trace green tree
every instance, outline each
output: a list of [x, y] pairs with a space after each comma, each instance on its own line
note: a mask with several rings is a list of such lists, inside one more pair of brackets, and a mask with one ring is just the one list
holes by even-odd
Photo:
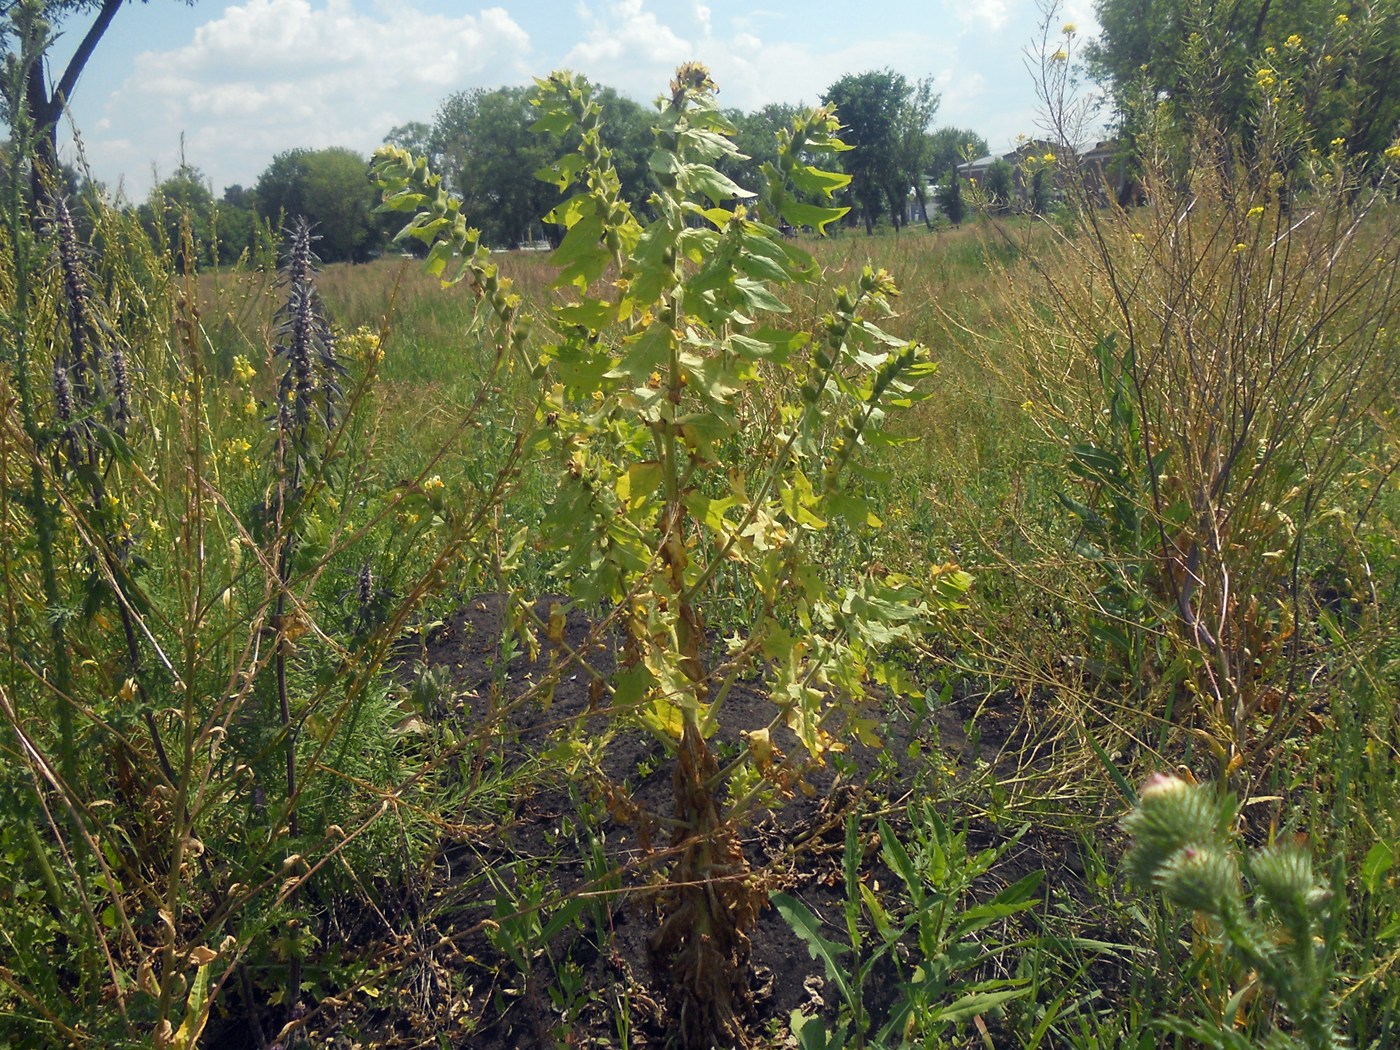
[[379, 226], [374, 215], [375, 195], [368, 177], [368, 161], [357, 152], [339, 146], [320, 150], [294, 149], [277, 155], [257, 180], [256, 197], [259, 212], [269, 220], [286, 224], [301, 216], [313, 224], [318, 240], [318, 252], [324, 261], [363, 261], [379, 242]]
[[1146, 120], [1166, 114], [1188, 133], [1202, 120], [1250, 149], [1257, 136], [1263, 103], [1285, 91], [1297, 109], [1298, 125], [1310, 129], [1308, 145], [1325, 153], [1338, 138], [1348, 153], [1378, 158], [1394, 139], [1400, 116], [1400, 4], [1382, 3], [1339, 6], [1314, 0], [1245, 0], [1223, 7], [1196, 0], [1096, 0], [1095, 11], [1103, 32], [1084, 49], [1090, 74], [1111, 88], [1122, 134], [1131, 141], [1140, 133]]
[[1036, 167], [1031, 177], [1029, 200], [1031, 212], [1036, 215], [1043, 215], [1049, 211], [1053, 205], [1053, 180], [1051, 171], [1048, 167], [1041, 165]]
[[652, 127], [655, 117], [654, 112], [609, 87], [599, 86], [594, 93], [601, 110], [600, 138], [603, 144], [612, 154], [613, 167], [619, 177], [620, 191], [634, 201], [644, 201], [650, 194], [653, 183], [647, 160], [655, 147]]
[[[923, 78], [912, 85], [900, 112], [898, 162], [903, 169], [903, 186], [911, 185], [926, 225], [932, 227], [926, 189], [929, 174], [939, 169], [935, 166], [929, 127], [941, 101], [940, 96], [934, 92], [932, 78]], [[903, 214], [903, 196], [897, 203], [892, 199], [891, 208]]]
[[982, 186], [988, 209], [992, 214], [1003, 214], [1010, 210], [1015, 190], [1015, 172], [1011, 165], [1003, 159], [997, 159], [989, 167]]
[[309, 151], [304, 149], [294, 149], [277, 154], [259, 176], [253, 192], [257, 210], [274, 223], [285, 223], [305, 211], [305, 187], [306, 179], [305, 156]]
[[246, 249], [254, 260], [260, 262], [275, 258], [275, 241], [256, 211], [256, 196], [252, 189], [235, 184], [225, 188], [222, 198], [215, 207], [218, 261], [222, 264], [236, 262]]
[[494, 89], [473, 89], [455, 93], [441, 103], [429, 137], [430, 153], [438, 157], [449, 188], [460, 196], [469, 222], [481, 230], [485, 242], [498, 247], [514, 247], [536, 237], [542, 229], [540, 219], [558, 199], [558, 190], [534, 178], [534, 172], [546, 166], [552, 158], [548, 144], [529, 130], [537, 118], [529, 102], [530, 88], [503, 87]]
[[800, 107], [784, 103], [772, 103], [750, 113], [737, 109], [724, 110], [724, 115], [735, 128], [734, 142], [741, 156], [725, 156], [717, 165], [724, 173], [743, 185], [756, 184], [760, 181], [762, 165], [776, 163], [779, 152], [779, 135], [791, 127], [793, 119], [801, 112]]
[[433, 127], [422, 121], [411, 121], [392, 127], [382, 140], [383, 144], [405, 149], [416, 156], [428, 156], [430, 152], [430, 143]]
[[932, 172], [946, 172], [969, 159], [973, 159], [987, 155], [989, 151], [988, 143], [983, 137], [971, 130], [953, 127], [944, 127], [929, 133], [929, 153], [928, 170]]
[[155, 186], [138, 212], [143, 227], [155, 243], [168, 247], [178, 256], [182, 249], [182, 225], [188, 223], [195, 256], [192, 262], [202, 265], [214, 261], [214, 197], [202, 170], [183, 162], [172, 175]]
[[[490, 245], [513, 247], [542, 235], [551, 237], [555, 230], [540, 221], [559, 199], [559, 189], [534, 177], [535, 173], [553, 160], [552, 146], [532, 131], [539, 115], [529, 102], [531, 89], [519, 87], [459, 91], [441, 102], [423, 152], [443, 171], [448, 188], [461, 197], [465, 213]], [[603, 145], [609, 150], [624, 192], [639, 198], [649, 192], [647, 156], [652, 147], [649, 118], [642, 106], [609, 88], [598, 88], [595, 97], [603, 115]]]
[[845, 172], [851, 176], [850, 193], [869, 234], [889, 204], [891, 183], [900, 181], [900, 115], [911, 90], [908, 81], [902, 74], [887, 70], [845, 75], [829, 87], [823, 97], [823, 104], [835, 106], [842, 124], [844, 141], [855, 148], [843, 156]]
[[847, 75], [828, 87], [822, 102], [836, 107], [843, 125], [845, 142], [856, 148], [844, 155], [845, 172], [852, 177], [850, 192], [870, 234], [882, 213], [888, 212], [896, 229], [904, 222], [905, 204], [911, 184], [916, 186], [922, 200], [922, 183], [932, 157], [927, 129], [940, 101], [932, 89], [932, 81], [927, 79], [911, 84], [903, 75], [888, 69]]
[[939, 202], [942, 212], [953, 225], [960, 225], [966, 215], [966, 204], [962, 191], [962, 180], [958, 174], [956, 165], [949, 167], [949, 173], [946, 180], [940, 187]]

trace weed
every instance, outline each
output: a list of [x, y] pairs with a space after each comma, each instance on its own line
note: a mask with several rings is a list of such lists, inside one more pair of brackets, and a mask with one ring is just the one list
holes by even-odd
[[[881, 857], [898, 882], [882, 891], [877, 881], [861, 876], [865, 845], [855, 817], [848, 818], [843, 865], [845, 889], [843, 942], [824, 938], [819, 920], [797, 897], [784, 893], [775, 894], [774, 904], [824, 967], [841, 1000], [837, 1028], [829, 1031], [820, 1019], [794, 1012], [792, 1030], [803, 1048], [884, 1047], [935, 1044], [955, 1026], [986, 1013], [995, 1012], [1031, 991], [1026, 979], [982, 977], [975, 972], [1009, 952], [1026, 946], [1010, 942], [995, 946], [983, 943], [983, 931], [1031, 907], [1043, 873], [1032, 873], [981, 903], [968, 902], [975, 883], [1017, 844], [1025, 828], [994, 847], [974, 854], [968, 851], [965, 831], [953, 831], [930, 803], [910, 810], [913, 836], [908, 849], [884, 820], [879, 821], [878, 843]], [[867, 1004], [873, 973], [880, 964], [895, 969], [895, 991], [878, 1022]]]

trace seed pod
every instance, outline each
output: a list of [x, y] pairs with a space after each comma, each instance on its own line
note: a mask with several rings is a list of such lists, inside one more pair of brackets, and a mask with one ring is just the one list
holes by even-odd
[[357, 601], [362, 609], [368, 609], [372, 603], [374, 579], [370, 563], [366, 561], [360, 568], [357, 579]]
[[65, 425], [66, 434], [74, 414], [74, 407], [72, 387], [66, 369], [56, 363], [53, 369], [53, 383], [57, 418]]

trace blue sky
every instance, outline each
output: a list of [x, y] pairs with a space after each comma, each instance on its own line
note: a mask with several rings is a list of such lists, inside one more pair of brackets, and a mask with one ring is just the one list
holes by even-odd
[[[1025, 62], [1043, 15], [1035, 0], [501, 0], [493, 4], [440, 0], [204, 0], [190, 7], [173, 0], [152, 0], [122, 8], [74, 94], [72, 112], [92, 174], [136, 201], [179, 163], [182, 135], [185, 158], [207, 175], [217, 195], [230, 183], [252, 184], [277, 152], [296, 147], [346, 146], [369, 153], [392, 126], [413, 120], [431, 121], [439, 100], [460, 89], [524, 83], [555, 68], [569, 67], [646, 103], [660, 93], [677, 63], [696, 57], [711, 66], [723, 104], [749, 110], [770, 102], [816, 103], [825, 87], [844, 74], [889, 67], [912, 79], [933, 76], [943, 101], [934, 124], [971, 127], [999, 149], [1037, 131], [1037, 100]], [[1094, 35], [1092, 0], [1067, 0], [1053, 17], [1056, 36], [1063, 22], [1077, 26], [1076, 44]], [[53, 57], [57, 66], [87, 28], [82, 18], [67, 23]]]

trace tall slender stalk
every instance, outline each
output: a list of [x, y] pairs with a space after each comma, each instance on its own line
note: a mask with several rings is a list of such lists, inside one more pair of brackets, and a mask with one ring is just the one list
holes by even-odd
[[52, 443], [52, 434], [41, 424], [33, 375], [30, 314], [35, 246], [33, 202], [26, 197], [24, 180], [18, 177], [21, 159], [32, 158], [40, 130], [34, 124], [25, 89], [29, 71], [40, 63], [48, 44], [47, 27], [27, 7], [16, 14], [19, 37], [19, 60], [10, 67], [5, 85], [16, 169], [6, 186], [5, 219], [11, 248], [14, 279], [14, 301], [6, 317], [7, 336], [5, 356], [11, 368], [21, 424], [29, 449], [29, 490], [24, 503], [33, 523], [40, 568], [40, 578], [48, 620], [50, 685], [56, 701], [61, 743], [61, 771], [71, 785], [78, 777], [72, 697], [72, 666], [67, 637], [63, 595], [59, 586], [55, 548], [60, 526], [60, 509], [48, 485], [42, 458]]

